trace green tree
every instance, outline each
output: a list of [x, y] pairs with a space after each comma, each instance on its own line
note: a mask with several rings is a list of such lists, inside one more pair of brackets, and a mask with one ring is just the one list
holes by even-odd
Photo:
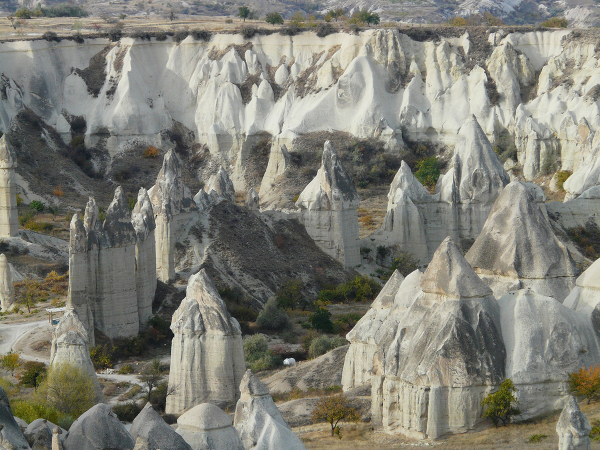
[[348, 399], [341, 394], [331, 396], [321, 397], [313, 410], [312, 419], [314, 423], [324, 421], [330, 424], [331, 428], [331, 436], [337, 435], [341, 438], [339, 423], [340, 421], [357, 422], [360, 420], [360, 416], [354, 408], [349, 405]]
[[490, 394], [482, 400], [482, 405], [485, 409], [483, 416], [485, 418], [489, 418], [497, 428], [500, 421], [505, 425], [510, 419], [513, 416], [521, 414], [520, 410], [517, 408], [518, 400], [515, 394], [517, 390], [513, 383], [510, 379], [505, 379], [498, 391]]
[[251, 16], [251, 11], [249, 7], [245, 6], [240, 6], [238, 9], [238, 16], [243, 19], [244, 23], [245, 21], [245, 20]]
[[268, 13], [265, 18], [266, 22], [273, 25], [274, 26], [283, 24], [284, 22], [283, 18], [280, 13], [274, 12], [276, 13]]
[[11, 351], [10, 352], [0, 357], [0, 362], [2, 367], [10, 371], [13, 376], [16, 369], [17, 370], [22, 364], [19, 353]]
[[333, 20], [337, 22], [339, 18], [341, 18], [345, 16], [346, 15], [346, 11], [342, 8], [338, 8], [336, 9], [329, 10], [326, 14], [325, 19], [327, 21]]
[[162, 380], [163, 374], [162, 367], [160, 361], [156, 358], [154, 358], [151, 363], [147, 364], [144, 368], [139, 378], [146, 387], [148, 392], [148, 397], [150, 397], [154, 388], [158, 386]]
[[28, 361], [23, 364], [23, 371], [20, 377], [20, 383], [22, 386], [36, 388], [41, 384], [46, 377], [47, 373], [47, 368], [45, 364], [41, 362]]
[[96, 394], [93, 380], [90, 374], [85, 373], [78, 367], [68, 364], [60, 364], [50, 368], [46, 379], [39, 387], [37, 393], [42, 403], [47, 402], [47, 405], [65, 414], [68, 414], [76, 418], [93, 406], [96, 402]]
[[309, 322], [312, 326], [316, 330], [329, 333], [333, 332], [333, 323], [331, 320], [331, 312], [325, 307], [321, 306], [313, 313], [309, 317]]
[[435, 186], [440, 175], [440, 163], [436, 157], [428, 157], [420, 160], [416, 162], [416, 168], [415, 177], [426, 187], [431, 191], [432, 191]]
[[283, 309], [293, 309], [300, 308], [304, 310], [310, 305], [302, 293], [303, 285], [299, 280], [289, 280], [276, 293], [276, 298], [278, 306]]
[[290, 321], [288, 315], [278, 307], [278, 302], [275, 298], [271, 298], [266, 302], [257, 318], [257, 324], [262, 328], [270, 330], [283, 330], [290, 327]]
[[291, 17], [291, 24], [295, 26], [302, 27], [304, 23], [304, 16], [302, 12], [303, 11], [296, 11]]

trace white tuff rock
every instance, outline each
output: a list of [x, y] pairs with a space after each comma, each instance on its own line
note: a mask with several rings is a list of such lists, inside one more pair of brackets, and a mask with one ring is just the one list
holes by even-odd
[[268, 388], [248, 369], [242, 379], [240, 386], [241, 396], [236, 405], [234, 421], [234, 426], [238, 432], [246, 450], [258, 450], [262, 449], [269, 450], [283, 449], [290, 450], [307, 450], [285, 421], [270, 395]]
[[301, 212], [301, 220], [304, 224], [308, 233], [322, 250], [348, 267], [353, 267], [360, 264], [358, 221], [357, 209], [359, 204], [358, 194], [351, 179], [344, 169], [330, 141], [326, 141], [324, 147], [321, 166], [315, 177], [301, 193], [296, 203]]
[[197, 404], [210, 401], [225, 406], [235, 403], [239, 397], [239, 385], [245, 370], [242, 339], [239, 324], [228, 312], [224, 302], [204, 269], [190, 277], [185, 298], [173, 315], [171, 329], [174, 334], [171, 352], [171, 367], [169, 375], [169, 387], [175, 389], [175, 393], [167, 397], [166, 411], [171, 414], [178, 414]]
[[18, 228], [19, 228], [17, 206], [17, 192], [16, 188], [15, 171], [17, 164], [16, 155], [12, 146], [5, 133], [0, 139], [0, 237], [14, 237], [19, 235]]
[[177, 421], [177, 433], [180, 434], [193, 450], [245, 450], [238, 434], [234, 427], [231, 417], [216, 406], [210, 403], [202, 403], [190, 409], [179, 417]]
[[76, 420], [71, 426], [67, 437], [64, 443], [65, 450], [103, 450], [107, 449], [116, 450], [133, 450], [135, 442], [117, 417], [112, 411], [109, 405], [100, 403], [94, 406], [87, 411]]
[[146, 441], [146, 445], [145, 450], [191, 450], [190, 445], [186, 443], [182, 436], [176, 433], [162, 418], [153, 408], [149, 401], [142, 410], [136, 417], [133, 422], [130, 431], [131, 436], [137, 441], [141, 438]]
[[6, 257], [4, 254], [0, 254], [0, 309], [3, 311], [7, 311], [11, 308], [15, 301], [15, 296], [13, 280], [10, 266]]
[[258, 211], [260, 208], [260, 199], [258, 193], [253, 189], [255, 188], [252, 188], [248, 191], [245, 203], [246, 207], [250, 210], [254, 211]]
[[233, 183], [230, 178], [226, 170], [221, 166], [218, 171], [218, 172], [211, 176], [211, 177], [204, 187], [205, 192], [210, 195], [213, 190], [218, 196], [226, 199], [231, 201], [235, 201], [235, 189]]
[[12, 413], [9, 400], [7, 395], [3, 388], [0, 385], [0, 448], [5, 448], [8, 450], [29, 450], [30, 448], [23, 434]]
[[592, 428], [589, 423], [586, 416], [580, 409], [576, 399], [571, 396], [563, 409], [556, 426], [556, 431], [559, 437], [559, 450], [591, 450], [591, 441], [589, 435]]

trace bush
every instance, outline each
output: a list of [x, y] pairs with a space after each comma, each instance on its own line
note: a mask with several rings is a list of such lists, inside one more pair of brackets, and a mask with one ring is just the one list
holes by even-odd
[[133, 402], [128, 402], [126, 403], [122, 403], [112, 406], [112, 410], [117, 416], [120, 421], [125, 422], [133, 422], [136, 416], [141, 412], [141, 408], [137, 403]]
[[496, 428], [501, 420], [505, 426], [512, 417], [521, 413], [517, 407], [518, 401], [515, 395], [517, 390], [514, 386], [513, 382], [509, 379], [505, 379], [498, 391], [487, 396], [482, 400], [482, 405], [485, 409], [483, 414], [483, 418], [490, 418]]
[[199, 41], [203, 41], [207, 42], [210, 41], [212, 34], [210, 31], [196, 29], [191, 31], [191, 34], [194, 40]]
[[65, 429], [69, 429], [74, 420], [72, 416], [60, 412], [56, 409], [47, 405], [42, 402], [38, 402], [30, 400], [20, 399], [10, 402], [13, 415], [29, 423], [40, 418], [45, 419]]
[[43, 39], [49, 42], [60, 42], [60, 39], [56, 33], [52, 31], [46, 31], [42, 36]]
[[269, 330], [282, 330], [290, 328], [290, 323], [288, 315], [283, 310], [279, 309], [277, 299], [271, 298], [266, 302], [257, 318], [257, 323], [261, 328]]
[[408, 252], [401, 251], [395, 255], [394, 255], [390, 269], [389, 277], [393, 272], [393, 271], [397, 270], [405, 277], [411, 273], [418, 269], [419, 264], [419, 260], [410, 253]]
[[20, 8], [14, 13], [15, 18], [22, 19], [31, 19], [32, 17], [32, 11], [27, 8]]
[[336, 32], [335, 28], [330, 24], [328, 23], [320, 23], [317, 28], [316, 33], [318, 37], [325, 37]]
[[34, 210], [38, 212], [43, 212], [45, 208], [45, 205], [40, 201], [35, 200], [30, 203], [29, 207]]
[[254, 27], [249, 26], [245, 26], [240, 29], [240, 33], [244, 39], [249, 39], [255, 36], [258, 30]]
[[567, 19], [558, 17], [553, 17], [542, 23], [542, 26], [548, 28], [566, 28], [568, 25]]
[[265, 18], [266, 22], [273, 25], [274, 26], [283, 24], [284, 22], [283, 18], [280, 13], [275, 12], [273, 13], [268, 13]]
[[313, 359], [326, 353], [334, 349], [348, 344], [348, 342], [343, 338], [339, 336], [320, 336], [314, 339], [313, 339], [310, 345], [308, 353], [310, 359]]
[[538, 443], [542, 441], [543, 439], [548, 437], [547, 435], [541, 434], [535, 434], [531, 436], [530, 437], [528, 440], [529, 443]]
[[297, 280], [291, 280], [287, 282], [277, 291], [276, 296], [277, 305], [283, 309], [296, 309], [296, 308], [304, 310], [309, 306], [309, 302], [302, 293], [303, 285], [301, 281]]
[[151, 39], [151, 35], [149, 32], [141, 30], [138, 29], [131, 33], [131, 37], [135, 39], [146, 40], [150, 41]]
[[167, 33], [163, 31], [160, 31], [156, 33], [155, 38], [158, 41], [166, 41], [167, 37]]
[[174, 40], [178, 43], [179, 43], [188, 37], [189, 33], [188, 31], [182, 30], [180, 31], [175, 32], [174, 36]]
[[133, 368], [131, 364], [125, 364], [119, 368], [118, 373], [121, 374], [129, 374], [133, 373]]
[[114, 349], [110, 344], [100, 345], [90, 348], [90, 357], [94, 366], [95, 370], [102, 370], [107, 368], [111, 368], [113, 364], [112, 360]]
[[337, 303], [342, 303], [350, 301], [359, 301], [357, 302], [371, 301], [376, 297], [381, 289], [381, 287], [378, 282], [367, 276], [356, 276], [354, 279], [346, 283], [342, 283], [333, 289], [325, 289], [320, 291], [318, 295], [318, 300], [322, 302]]
[[337, 394], [332, 396], [321, 397], [315, 406], [312, 416], [313, 423], [324, 421], [330, 424], [331, 428], [331, 436], [337, 435], [341, 438], [340, 428], [338, 424], [342, 420], [354, 422], [358, 422], [360, 417], [355, 409], [349, 405], [348, 399], [341, 394]]
[[72, 416], [76, 419], [95, 404], [96, 393], [92, 377], [88, 374], [84, 373], [81, 369], [75, 366], [67, 364], [59, 364], [61, 365], [51, 367], [48, 372], [47, 377], [38, 389], [37, 393], [40, 398], [46, 398], [48, 406], [54, 408], [63, 414], [67, 414]]
[[148, 396], [148, 400], [156, 411], [164, 412], [166, 407], [166, 400], [169, 393], [168, 384], [167, 382], [163, 382], [156, 387]]
[[569, 383], [570, 389], [573, 394], [585, 397], [588, 401], [588, 405], [592, 400], [597, 398], [600, 391], [600, 366], [596, 365], [588, 368], [583, 367], [579, 369], [579, 371], [569, 374]]
[[573, 173], [570, 171], [558, 171], [557, 173], [556, 171], [557, 179], [557, 187], [560, 191], [564, 191], [564, 184], [571, 175]]
[[244, 354], [247, 367], [251, 369], [254, 373], [264, 370], [274, 369], [282, 364], [281, 359], [272, 353], [268, 348], [268, 344], [266, 338], [262, 335], [258, 334], [244, 338]]
[[89, 14], [85, 9], [80, 6], [74, 5], [68, 3], [64, 3], [53, 6], [41, 8], [41, 12], [44, 17], [87, 17]]
[[43, 381], [47, 375], [47, 368], [45, 364], [41, 362], [28, 361], [23, 364], [23, 371], [20, 376], [20, 384], [25, 387], [37, 388]]
[[331, 314], [327, 308], [323, 307], [319, 307], [316, 311], [309, 316], [309, 322], [314, 329], [324, 332], [329, 333], [333, 332], [333, 324], [331, 320]]
[[419, 160], [416, 164], [416, 168], [415, 177], [426, 187], [431, 191], [433, 190], [435, 186], [440, 175], [440, 163], [436, 157], [429, 157]]
[[111, 42], [118, 42], [122, 37], [122, 30], [116, 27], [111, 29], [108, 32], [108, 37]]
[[0, 363], [2, 367], [11, 372], [11, 375], [14, 375], [15, 370], [17, 370], [22, 364], [19, 353], [11, 351], [5, 354], [0, 357]]
[[143, 157], [146, 158], [155, 158], [159, 156], [159, 150], [154, 146], [148, 146], [150, 147], [146, 148], [143, 154]]
[[449, 21], [448, 20], [448, 25], [456, 27], [465, 27], [468, 25], [467, 20], [466, 18], [462, 17], [456, 17]]

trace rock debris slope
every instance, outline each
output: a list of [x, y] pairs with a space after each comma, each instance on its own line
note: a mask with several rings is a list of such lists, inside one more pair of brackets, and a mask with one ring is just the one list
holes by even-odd
[[574, 397], [570, 397], [563, 410], [556, 426], [556, 431], [559, 437], [559, 450], [591, 450], [590, 432], [592, 428], [589, 423], [585, 414], [581, 412], [577, 401]]
[[17, 167], [17, 161], [15, 152], [6, 135], [3, 135], [0, 139], [0, 237], [14, 237], [19, 235], [18, 229], [19, 227], [17, 205], [17, 186], [15, 176], [15, 170]]
[[176, 241], [189, 229], [190, 223], [197, 215], [198, 209], [187, 186], [183, 183], [181, 162], [173, 150], [169, 150], [164, 158], [162, 167], [157, 178], [156, 183], [148, 192], [152, 204], [156, 229], [155, 234], [156, 246], [156, 272], [159, 280], [166, 282], [175, 277], [175, 263], [174, 254]]
[[357, 211], [359, 200], [357, 192], [351, 179], [344, 169], [331, 143], [327, 141], [324, 146], [321, 165], [315, 177], [302, 192], [295, 205], [300, 209], [300, 217], [309, 234], [321, 249], [347, 267], [353, 267], [361, 263], [359, 251], [358, 215]]
[[498, 306], [490, 290], [470, 267], [453, 241], [448, 237], [439, 247], [427, 269], [420, 278], [417, 290], [404, 280], [397, 295], [406, 297], [406, 310], [399, 320], [394, 337], [376, 357], [372, 377], [372, 421], [388, 432], [396, 432], [433, 439], [450, 432], [463, 432], [473, 428], [481, 419], [481, 399], [504, 379], [504, 362], [506, 354], [501, 335]]
[[173, 316], [171, 327], [174, 334], [171, 351], [171, 367], [169, 375], [169, 388], [175, 392], [167, 397], [166, 411], [171, 414], [179, 414], [191, 407], [208, 401], [225, 406], [235, 403], [239, 397], [239, 385], [245, 370], [242, 339], [238, 322], [230, 316], [224, 303], [206, 272], [203, 270], [190, 277], [185, 298]]
[[285, 421], [270, 395], [268, 388], [248, 369], [242, 379], [240, 387], [241, 396], [237, 403], [235, 412], [234, 425], [239, 434], [245, 449], [250, 450], [268, 449], [307, 450]]
[[512, 181], [502, 192], [496, 201], [480, 234], [465, 257], [483, 280], [490, 285], [498, 297], [509, 291], [527, 287], [543, 295], [551, 296], [562, 302], [574, 285], [577, 269], [567, 248], [557, 239], [548, 220], [535, 202], [533, 197], [525, 185], [517, 181]]
[[241, 440], [233, 424], [231, 417], [216, 406], [210, 403], [202, 403], [192, 408], [180, 416], [177, 421], [177, 433], [180, 434], [193, 450], [244, 450]]
[[52, 338], [50, 362], [50, 366], [57, 366], [61, 364], [66, 364], [74, 366], [80, 369], [93, 380], [96, 393], [96, 401], [99, 402], [104, 400], [101, 387], [100, 386], [89, 353], [89, 340], [87, 332], [83, 324], [79, 319], [74, 309], [68, 307], [58, 324], [53, 331]]
[[139, 210], [135, 215], [133, 225], [127, 200], [122, 189], [118, 186], [113, 200], [107, 209], [105, 223], [100, 223], [98, 206], [92, 197], [87, 203], [83, 223], [78, 214], [74, 214], [70, 227], [69, 266], [70, 271], [69, 284], [68, 305], [74, 308], [84, 325], [93, 345], [93, 334], [94, 326], [111, 338], [132, 336], [137, 335], [141, 327], [144, 327], [151, 312], [151, 304], [156, 284], [155, 277], [151, 272], [152, 263], [145, 260], [153, 257], [154, 246], [146, 240], [153, 230], [153, 222], [148, 219], [151, 214], [150, 204], [144, 196], [140, 199]]

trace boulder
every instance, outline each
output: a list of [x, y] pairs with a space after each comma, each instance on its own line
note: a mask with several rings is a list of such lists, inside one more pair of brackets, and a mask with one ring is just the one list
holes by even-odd
[[156, 264], [157, 278], [165, 283], [175, 277], [175, 263], [174, 256], [175, 244], [179, 238], [185, 234], [186, 229], [188, 229], [193, 218], [197, 217], [198, 207], [192, 198], [189, 190], [183, 182], [181, 162], [173, 150], [169, 150], [164, 158], [162, 167], [157, 177], [156, 183], [148, 192], [152, 204], [156, 227], [155, 235], [156, 245]]
[[0, 448], [5, 448], [8, 450], [29, 450], [30, 448], [22, 432], [13, 415], [7, 395], [3, 388], [0, 385]]
[[28, 426], [24, 432], [24, 436], [31, 447], [32, 450], [52, 450], [53, 431], [57, 428], [62, 432], [58, 436], [62, 444], [62, 442], [66, 434], [66, 430], [61, 429], [45, 419], [37, 419], [32, 422]]
[[300, 209], [300, 217], [308, 233], [323, 251], [347, 267], [353, 267], [361, 263], [359, 250], [358, 215], [357, 209], [359, 204], [358, 194], [351, 179], [344, 169], [330, 141], [326, 141], [324, 147], [321, 166], [315, 177], [302, 192], [296, 202], [296, 206]]
[[239, 397], [239, 385], [245, 370], [245, 366], [241, 333], [237, 320], [231, 317], [217, 290], [204, 269], [189, 278], [186, 296], [172, 318], [171, 330], [174, 334], [171, 352], [171, 366], [169, 376], [169, 388], [175, 390], [174, 394], [167, 396], [166, 411], [170, 414], [179, 414], [197, 404], [208, 401], [225, 406], [235, 403]]
[[527, 419], [562, 408], [569, 395], [568, 386], [569, 375], [584, 366], [589, 367], [600, 361], [600, 348], [590, 320], [583, 314], [567, 307], [554, 298], [545, 296], [528, 289], [524, 289], [507, 293], [498, 300], [503, 341], [506, 349], [506, 377], [511, 379], [518, 390], [519, 408], [522, 412], [518, 419]]
[[136, 449], [141, 438], [144, 442], [144, 450], [191, 450], [191, 448], [180, 435], [175, 432], [161, 417], [153, 408], [149, 401], [134, 420], [130, 430], [130, 434], [136, 441]]
[[96, 401], [103, 401], [104, 399], [89, 353], [89, 342], [88, 335], [83, 324], [79, 319], [74, 309], [67, 307], [66, 311], [53, 331], [52, 338], [50, 364], [52, 366], [57, 366], [61, 364], [68, 364], [79, 368], [92, 379], [95, 387], [96, 395]]
[[481, 232], [468, 252], [466, 258], [480, 277], [493, 289], [495, 295], [499, 297], [509, 291], [527, 287], [543, 295], [551, 296], [562, 302], [574, 285], [577, 269], [568, 249], [558, 240], [548, 220], [536, 203], [527, 186], [517, 181], [512, 181], [503, 191], [496, 201]]
[[[403, 306], [389, 315], [397, 315], [395, 327], [387, 331], [394, 333], [392, 339], [373, 357], [372, 392], [372, 422], [387, 431], [434, 439], [446, 433], [464, 432], [474, 428], [481, 419], [481, 401], [491, 388], [504, 380], [504, 361], [506, 355], [500, 332], [498, 305], [489, 288], [473, 271], [452, 239], [447, 238], [440, 245], [426, 271], [419, 277], [408, 277], [401, 285], [395, 298], [403, 298]], [[418, 288], [413, 284], [418, 279]]]
[[177, 431], [190, 446], [194, 450], [244, 450], [241, 440], [233, 424], [231, 417], [216, 406], [210, 403], [203, 403], [192, 408], [180, 416], [177, 421], [178, 426]]
[[556, 431], [559, 437], [559, 450], [591, 450], [590, 432], [592, 428], [589, 423], [586, 416], [580, 409], [576, 399], [571, 396], [563, 409], [556, 426]]
[[19, 229], [17, 205], [17, 188], [15, 176], [15, 170], [17, 167], [17, 161], [15, 152], [5, 133], [0, 139], [0, 237], [7, 238], [19, 236]]
[[12, 307], [15, 301], [15, 297], [14, 286], [10, 266], [6, 257], [4, 254], [0, 254], [0, 310], [7, 311]]
[[235, 412], [234, 425], [239, 434], [245, 449], [250, 450], [260, 449], [273, 450], [284, 448], [288, 450], [306, 450], [306, 448], [284, 420], [270, 395], [269, 390], [251, 371], [247, 370], [240, 384], [241, 396], [237, 403]]
[[106, 404], [97, 404], [91, 408], [78, 418], [71, 426], [67, 437], [63, 445], [66, 450], [133, 450], [135, 442], [123, 425], [112, 411], [110, 406]]

